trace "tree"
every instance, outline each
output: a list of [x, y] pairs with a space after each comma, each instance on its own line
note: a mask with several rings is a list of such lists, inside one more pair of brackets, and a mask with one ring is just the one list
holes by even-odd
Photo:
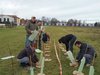
[[57, 22], [59, 22], [56, 18], [52, 18], [51, 21], [51, 25], [57, 25]]
[[73, 19], [69, 19], [67, 23], [68, 26], [73, 26], [74, 22], [74, 20]]
[[46, 25], [48, 21], [48, 19], [44, 16], [43, 15], [41, 19], [43, 23], [43, 25]]
[[100, 27], [100, 22], [97, 22], [93, 25], [96, 27]]

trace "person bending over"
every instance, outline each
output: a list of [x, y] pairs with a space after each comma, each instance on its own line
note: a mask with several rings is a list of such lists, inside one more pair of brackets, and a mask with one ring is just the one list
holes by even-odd
[[95, 59], [95, 53], [96, 53], [94, 48], [92, 46], [85, 43], [79, 42], [81, 41], [77, 41], [75, 42], [75, 46], [76, 46], [80, 49], [76, 58], [76, 60], [79, 64], [80, 63], [82, 58], [85, 57], [86, 61], [86, 63], [85, 61], [86, 66], [90, 66], [90, 65], [92, 61], [94, 57]]
[[61, 43], [65, 44], [67, 52], [68, 51], [70, 50], [73, 54], [73, 47], [74, 43], [76, 40], [77, 39], [75, 35], [71, 34], [67, 34], [69, 35], [66, 35], [62, 37], [57, 41], [60, 43]]

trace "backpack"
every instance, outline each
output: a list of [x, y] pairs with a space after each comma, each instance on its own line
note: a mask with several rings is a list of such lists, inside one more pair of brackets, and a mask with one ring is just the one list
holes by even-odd
[[48, 35], [45, 33], [44, 32], [42, 39], [42, 40], [45, 44], [48, 40]]

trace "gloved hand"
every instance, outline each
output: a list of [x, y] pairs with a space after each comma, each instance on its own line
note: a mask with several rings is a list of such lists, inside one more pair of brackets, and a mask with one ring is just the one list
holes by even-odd
[[31, 31], [32, 34], [34, 31]]

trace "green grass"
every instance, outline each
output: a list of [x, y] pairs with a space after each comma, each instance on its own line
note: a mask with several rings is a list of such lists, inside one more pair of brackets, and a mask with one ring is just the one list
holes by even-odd
[[[94, 63], [95, 69], [95, 75], [99, 75], [100, 71], [99, 72], [100, 67], [99, 62], [100, 64], [100, 56], [99, 58], [100, 52], [100, 28], [91, 28], [87, 27], [89, 28], [81, 27], [61, 27], [49, 26], [47, 27], [46, 28], [46, 33], [47, 31], [50, 35], [51, 39], [51, 49], [50, 47], [51, 52], [50, 56], [52, 59], [52, 61], [50, 62], [45, 62], [44, 74], [45, 73], [47, 75], [59, 75], [59, 65], [57, 60], [56, 57], [54, 49], [54, 40], [55, 40], [57, 44], [57, 42], [60, 37], [67, 34], [73, 34], [77, 36], [78, 40], [80, 40], [87, 43], [92, 45], [96, 50], [98, 54], [98, 56], [95, 60], [95, 65]], [[25, 32], [24, 27], [18, 27], [16, 28], [0, 28], [0, 58], [6, 56], [10, 55], [10, 53], [11, 51], [11, 54], [17, 56], [17, 55], [24, 47], [25, 37], [26, 33]], [[16, 60], [16, 59], [17, 58], [13, 59], [14, 64], [13, 66], [13, 70], [11, 64], [11, 60], [1, 61], [0, 62], [0, 75], [13, 75], [13, 71], [14, 71], [14, 75], [29, 75], [29, 72], [26, 70], [20, 67], [19, 68], [19, 64]], [[59, 50], [58, 51], [59, 57], [61, 61], [63, 69], [63, 75], [72, 75], [73, 70], [78, 69], [76, 68], [70, 67], [69, 64], [69, 60], [65, 58], [67, 57], [62, 54], [64, 53]], [[89, 68], [86, 68], [85, 66], [84, 71], [85, 75], [88, 75]], [[74, 53], [75, 57], [78, 51], [78, 47], [77, 49], [74, 45]], [[37, 69], [34, 71], [37, 72]], [[38, 70], [39, 72], [39, 69]]]

